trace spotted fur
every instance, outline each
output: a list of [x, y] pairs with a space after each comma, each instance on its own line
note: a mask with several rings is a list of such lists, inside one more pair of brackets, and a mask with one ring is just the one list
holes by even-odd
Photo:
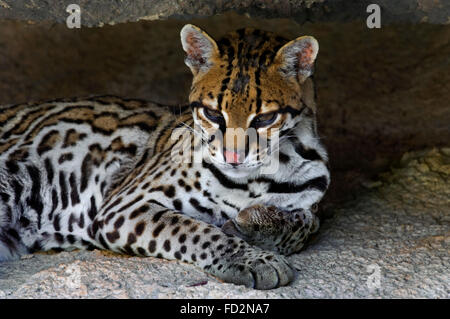
[[[262, 289], [268, 289], [288, 284], [294, 278], [293, 270], [281, 254], [290, 254], [301, 249], [308, 235], [317, 229], [318, 221], [313, 209], [321, 199], [329, 184], [326, 153], [316, 133], [314, 91], [310, 76], [318, 47], [314, 38], [304, 37], [291, 41], [260, 30], [242, 29], [228, 35], [217, 43], [203, 31], [193, 25], [186, 25], [181, 33], [183, 47], [187, 54], [186, 61], [194, 76], [190, 97], [190, 107], [174, 108], [138, 100], [127, 100], [109, 96], [0, 107], [0, 260], [12, 259], [26, 253], [49, 250], [104, 249], [137, 256], [152, 256], [189, 262], [226, 281]], [[231, 128], [242, 128], [244, 133], [253, 126], [261, 140], [276, 140], [269, 128], [277, 128], [278, 144], [263, 147], [257, 142], [238, 142], [227, 134]], [[278, 169], [269, 175], [262, 171], [268, 160], [277, 162]], [[220, 119], [205, 116], [205, 109], [217, 115]], [[261, 115], [263, 120], [254, 125], [254, 119]], [[194, 161], [194, 154], [200, 154], [200, 160]], [[177, 155], [190, 161], [175, 160]], [[177, 129], [184, 133], [174, 138]]]

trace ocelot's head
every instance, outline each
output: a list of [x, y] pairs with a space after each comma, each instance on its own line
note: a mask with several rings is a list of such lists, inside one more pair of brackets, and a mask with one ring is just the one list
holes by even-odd
[[314, 116], [314, 91], [311, 76], [318, 51], [318, 43], [313, 37], [303, 36], [291, 41], [269, 32], [253, 29], [242, 29], [228, 34], [217, 42], [205, 32], [196, 26], [188, 24], [181, 31], [182, 45], [187, 54], [185, 61], [193, 73], [193, 79], [189, 100], [192, 107], [194, 120], [208, 146], [210, 160], [225, 174], [232, 177], [244, 177], [256, 171], [273, 156], [277, 156], [278, 147], [305, 116]]

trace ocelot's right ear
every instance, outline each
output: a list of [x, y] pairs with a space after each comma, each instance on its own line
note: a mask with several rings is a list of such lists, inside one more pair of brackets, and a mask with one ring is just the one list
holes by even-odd
[[187, 24], [182, 29], [180, 33], [183, 48], [186, 53], [185, 63], [191, 70], [194, 76], [201, 72], [207, 71], [211, 67], [213, 58], [219, 54], [218, 46], [214, 40], [205, 32], [199, 28], [191, 24]]

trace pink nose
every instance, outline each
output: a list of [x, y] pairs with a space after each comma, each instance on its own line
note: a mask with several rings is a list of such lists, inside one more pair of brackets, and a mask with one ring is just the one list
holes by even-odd
[[240, 163], [239, 160], [239, 154], [237, 152], [229, 151], [225, 150], [224, 153], [225, 158], [226, 162], [232, 164], [236, 164]]

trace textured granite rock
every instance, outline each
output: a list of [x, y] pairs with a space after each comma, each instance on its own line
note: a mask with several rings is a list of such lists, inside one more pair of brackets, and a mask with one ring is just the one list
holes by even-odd
[[[0, 0], [0, 19], [10, 19], [32, 21], [42, 21], [65, 22], [68, 15], [66, 9], [69, 4], [78, 4], [81, 8], [82, 15], [81, 24], [87, 26], [102, 26], [106, 24], [114, 24], [131, 21], [167, 19], [167, 18], [190, 19], [197, 17], [203, 17], [233, 11], [253, 17], [278, 18], [289, 18], [301, 23], [308, 21], [341, 21], [365, 20], [369, 14], [366, 11], [367, 6], [375, 1], [368, 0], [300, 0], [296, 1], [282, 0], [275, 1], [269, 0], [205, 0], [201, 1], [187, 0], [123, 0], [119, 1], [103, 0], [89, 1], [91, 0]], [[418, 23], [423, 22], [446, 24], [450, 23], [450, 2], [442, 0], [400, 0], [396, 1], [384, 0], [374, 2], [379, 5], [381, 9], [383, 23], [402, 22]]]
[[321, 230], [304, 251], [288, 258], [298, 270], [298, 276], [292, 285], [269, 291], [258, 291], [239, 286], [221, 283], [191, 265], [152, 258], [127, 257], [99, 251], [88, 252], [84, 251], [29, 255], [17, 261], [0, 264], [0, 298], [262, 298], [450, 298], [450, 147], [405, 154], [389, 171], [381, 175], [379, 180], [366, 185], [367, 189], [354, 199], [343, 204], [327, 208], [334, 210], [334, 217], [324, 221]]

